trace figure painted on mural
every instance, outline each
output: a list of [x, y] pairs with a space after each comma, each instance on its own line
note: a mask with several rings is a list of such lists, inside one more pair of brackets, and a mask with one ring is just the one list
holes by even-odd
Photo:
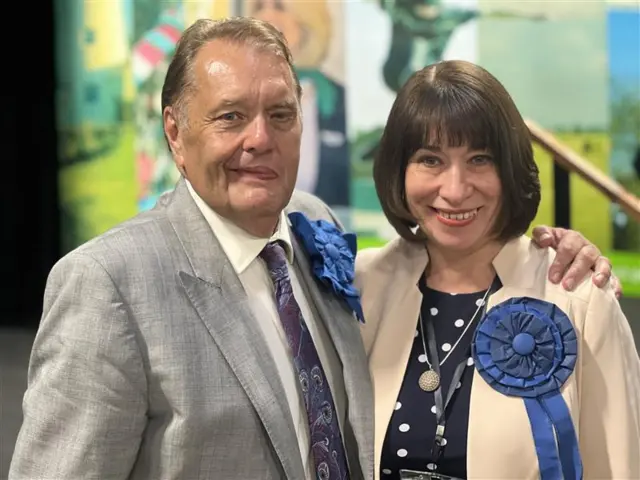
[[[380, 0], [380, 5], [389, 16], [392, 23], [392, 37], [386, 61], [383, 68], [385, 82], [392, 91], [397, 92], [400, 88], [413, 73], [427, 65], [441, 61], [452, 36], [458, 28], [470, 21], [481, 17], [511, 17], [526, 18], [522, 13], [517, 14], [503, 11], [494, 11], [482, 12], [478, 9], [465, 8], [460, 6], [447, 6], [440, 0]], [[538, 15], [526, 16], [531, 20], [541, 20], [545, 18]]]
[[335, 33], [335, 25], [326, 0], [317, 0], [309, 2], [300, 2], [288, 0], [244, 0], [244, 14], [269, 22], [278, 28], [286, 37], [291, 49], [303, 92], [302, 105], [304, 126], [302, 139], [301, 158], [296, 188], [316, 194], [332, 207], [349, 206], [349, 154], [346, 133], [345, 97], [344, 86], [329, 76], [323, 68], [331, 47], [332, 37]]
[[118, 8], [107, 10], [95, 4], [79, 10], [77, 6], [64, 5], [65, 13], [72, 18], [81, 13], [85, 22], [75, 22], [67, 20], [80, 41], [74, 43], [67, 56], [59, 56], [57, 69], [60, 76], [59, 93], [58, 125], [60, 150], [60, 163], [65, 167], [94, 161], [114, 153], [121, 144], [121, 126], [127, 120], [125, 91], [126, 77], [126, 47], [117, 32], [111, 31], [107, 26], [121, 30], [123, 21]]
[[136, 135], [135, 139], [137, 178], [138, 182], [138, 209], [145, 210], [152, 207], [162, 193], [170, 189], [179, 178], [179, 174], [176, 170], [171, 156], [162, 138], [162, 114], [159, 103], [167, 62], [162, 60], [151, 72], [149, 77], [140, 85], [136, 96], [135, 107], [135, 117]]
[[380, 5], [390, 17], [392, 24], [392, 37], [386, 61], [383, 68], [383, 73], [386, 84], [392, 90], [396, 92], [416, 70], [426, 65], [440, 61], [450, 38], [456, 29], [465, 23], [479, 16], [479, 10], [457, 7], [443, 7], [441, 0], [399, 0], [395, 1], [387, 0], [381, 0]]
[[126, 37], [125, 9], [122, 2], [59, 2], [56, 6], [56, 47], [65, 53], [56, 56], [56, 120], [59, 172], [62, 195], [60, 201], [62, 241], [62, 251], [68, 251], [112, 225], [121, 211], [130, 212], [133, 186], [126, 174], [131, 169], [132, 143], [132, 114], [133, 92], [130, 81], [129, 48]]
[[[486, 18], [491, 17], [507, 18], [511, 17], [526, 18], [532, 20], [544, 20], [545, 17], [538, 15], [527, 15], [505, 11], [486, 11], [458, 6], [448, 6], [441, 0], [380, 0], [380, 6], [387, 14], [391, 21], [391, 37], [388, 54], [382, 69], [384, 80], [390, 90], [396, 93], [412, 74], [428, 65], [436, 63], [444, 59], [444, 54], [454, 33], [465, 24], [480, 17]], [[382, 127], [373, 130], [371, 136], [362, 136], [362, 141], [370, 143], [358, 147], [363, 156], [362, 160], [373, 160], [376, 154]]]
[[136, 6], [142, 16], [146, 14], [144, 23], [140, 18], [135, 24], [134, 41], [132, 48], [132, 59], [133, 79], [136, 89], [136, 95], [134, 104], [135, 118], [135, 150], [138, 186], [138, 209], [145, 210], [152, 207], [163, 192], [171, 188], [179, 177], [170, 154], [163, 139], [162, 113], [159, 100], [169, 59], [184, 27], [183, 12], [179, 6], [168, 2], [163, 10], [159, 0], [147, 0]]

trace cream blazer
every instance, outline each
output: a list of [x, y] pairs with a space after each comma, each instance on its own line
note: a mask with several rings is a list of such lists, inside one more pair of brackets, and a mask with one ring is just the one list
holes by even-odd
[[[555, 255], [553, 249], [538, 249], [529, 238], [523, 236], [506, 244], [492, 263], [504, 286], [488, 299], [488, 309], [512, 297], [528, 296], [557, 304], [572, 319], [579, 341], [576, 368], [563, 387], [562, 393], [571, 413], [579, 442], [585, 479], [640, 479], [640, 362], [630, 327], [610, 286], [600, 289], [594, 286], [590, 278], [584, 280], [572, 293], [548, 281], [548, 269]], [[429, 262], [425, 248], [398, 238], [379, 249], [366, 249], [358, 253], [356, 268], [356, 283], [361, 293], [366, 324], [361, 328], [374, 385], [375, 403], [375, 478], [379, 478], [382, 445], [400, 388], [413, 341], [422, 298], [417, 283]], [[472, 385], [468, 433], [467, 470], [469, 479], [539, 479], [539, 469], [527, 413], [522, 399], [502, 395], [489, 386], [476, 371]]]

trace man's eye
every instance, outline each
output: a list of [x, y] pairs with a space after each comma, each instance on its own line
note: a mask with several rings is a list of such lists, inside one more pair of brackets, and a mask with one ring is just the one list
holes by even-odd
[[225, 113], [219, 117], [221, 120], [226, 121], [234, 121], [238, 119], [239, 118], [237, 112], [228, 112], [230, 113]]
[[272, 117], [273, 118], [278, 121], [287, 121], [291, 120], [295, 117], [295, 113], [290, 111], [278, 111], [273, 114]]

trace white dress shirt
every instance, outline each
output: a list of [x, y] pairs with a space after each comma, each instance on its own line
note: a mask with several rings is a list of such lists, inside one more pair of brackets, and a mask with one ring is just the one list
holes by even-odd
[[289, 271], [293, 292], [309, 330], [331, 389], [341, 431], [343, 426], [346, 412], [346, 394], [343, 381], [341, 364], [332, 342], [323, 324], [314, 314], [304, 294], [299, 280], [293, 267], [293, 250], [288, 219], [283, 211], [276, 231], [271, 238], [259, 238], [251, 235], [228, 220], [214, 212], [196, 193], [190, 183], [186, 182], [193, 199], [209, 224], [238, 276], [249, 299], [252, 311], [257, 319], [282, 381], [294, 424], [304, 467], [308, 480], [317, 479], [313, 465], [307, 416], [299, 387], [298, 378], [283, 327], [278, 314], [274, 293], [275, 289], [266, 265], [259, 255], [267, 243], [278, 240], [284, 243], [288, 261]]

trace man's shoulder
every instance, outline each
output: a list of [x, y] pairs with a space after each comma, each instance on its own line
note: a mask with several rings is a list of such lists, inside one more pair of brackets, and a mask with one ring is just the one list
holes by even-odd
[[336, 221], [336, 217], [334, 213], [326, 203], [318, 197], [310, 193], [299, 190], [295, 190], [287, 207], [287, 212], [299, 211], [313, 219], [323, 219], [335, 222]]
[[167, 236], [170, 232], [171, 228], [167, 218], [156, 209], [141, 212], [133, 217], [118, 224], [101, 234], [79, 245], [64, 255], [58, 263], [78, 261], [82, 258], [91, 259], [109, 271], [118, 266], [123, 266], [131, 263], [134, 258], [140, 259], [144, 257], [146, 253], [156, 251], [167, 242]]

